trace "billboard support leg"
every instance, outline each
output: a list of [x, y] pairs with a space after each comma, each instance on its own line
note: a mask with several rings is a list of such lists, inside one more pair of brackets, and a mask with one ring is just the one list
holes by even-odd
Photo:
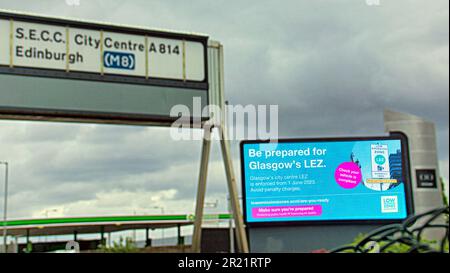
[[248, 253], [249, 251], [248, 243], [243, 220], [242, 214], [240, 206], [235, 174], [233, 166], [231, 157], [229, 144], [226, 132], [224, 126], [219, 126], [220, 136], [220, 140], [222, 152], [225, 168], [230, 198], [235, 224], [237, 239], [238, 249], [240, 253]]
[[201, 249], [201, 237], [204, 203], [206, 191], [206, 186], [208, 167], [210, 154], [211, 144], [211, 132], [212, 128], [208, 126], [204, 128], [204, 132], [202, 149], [201, 162], [198, 187], [197, 192], [197, 198], [195, 214], [194, 227], [194, 232], [192, 242], [192, 251], [196, 253], [200, 253]]

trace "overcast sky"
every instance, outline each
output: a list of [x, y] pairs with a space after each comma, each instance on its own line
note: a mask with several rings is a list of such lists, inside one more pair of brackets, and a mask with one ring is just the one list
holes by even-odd
[[[81, 6], [68, 6], [65, 0], [0, 0], [0, 8], [142, 26], [204, 33], [224, 44], [225, 54], [226, 98], [233, 104], [278, 104], [280, 112], [280, 135], [288, 137], [373, 135], [383, 134], [383, 112], [385, 108], [415, 114], [436, 123], [441, 174], [448, 182], [449, 172], [449, 57], [448, 0], [380, 0], [380, 6], [368, 6], [364, 0], [243, 1], [231, 0], [154, 1], [144, 0], [80, 0]], [[159, 213], [153, 206], [164, 206], [167, 213], [191, 213], [194, 207], [201, 143], [197, 141], [177, 142], [171, 140], [168, 129], [143, 127], [0, 121], [0, 160], [10, 161], [10, 218], [44, 217], [47, 209], [50, 216], [99, 215], [143, 213]], [[219, 200], [219, 207], [216, 212], [226, 210], [226, 195], [225, 178], [218, 143], [213, 146], [212, 164], [209, 176], [207, 201]], [[236, 172], [239, 172], [238, 146], [233, 143]]]

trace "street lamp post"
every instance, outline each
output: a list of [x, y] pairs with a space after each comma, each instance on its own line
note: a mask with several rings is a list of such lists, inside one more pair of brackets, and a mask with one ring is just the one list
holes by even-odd
[[[60, 210], [56, 209], [46, 209], [44, 212], [44, 213], [47, 219], [48, 217], [49, 219], [49, 213], [52, 212], [57, 212]], [[45, 236], [45, 240], [43, 241], [47, 242], [48, 241], [48, 237], [47, 239], [48, 236]]]
[[4, 251], [6, 254], [7, 250], [7, 226], [6, 228], [7, 222], [7, 204], [8, 190], [8, 166], [9, 168], [8, 162], [0, 162], [1, 165], [5, 165], [5, 177], [4, 196], [4, 206], [3, 225], [3, 245]]
[[[160, 209], [163, 216], [165, 214], [164, 209], [164, 207], [162, 206], [155, 206], [152, 208], [156, 209]], [[164, 245], [165, 237], [164, 228], [162, 228], [162, 241]]]
[[49, 219], [49, 213], [52, 212], [57, 212], [60, 210], [56, 209], [52, 209], [50, 210], [46, 209], [44, 212], [44, 213], [47, 219], [48, 217]]

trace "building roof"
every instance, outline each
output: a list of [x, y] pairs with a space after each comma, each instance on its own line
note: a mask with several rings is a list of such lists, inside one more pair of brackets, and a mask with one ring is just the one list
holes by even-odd
[[[141, 229], [152, 229], [169, 228], [194, 224], [194, 215], [134, 215], [132, 216], [112, 216], [90, 217], [58, 218], [15, 220], [7, 221], [6, 224], [8, 235], [17, 236], [37, 236], [60, 235], [80, 234], [101, 233], [102, 231], [106, 233], [126, 230]], [[221, 220], [230, 219], [230, 214], [215, 214], [213, 215], [205, 215], [204, 220], [211, 219]], [[4, 223], [0, 221], [0, 230]]]

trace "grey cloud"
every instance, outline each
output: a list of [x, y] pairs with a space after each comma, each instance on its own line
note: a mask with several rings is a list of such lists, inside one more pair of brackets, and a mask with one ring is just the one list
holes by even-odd
[[[380, 7], [368, 7], [364, 0], [342, 1], [184, 1], [91, 1], [81, 0], [81, 7], [68, 7], [64, 1], [0, 1], [0, 7], [94, 20], [205, 33], [222, 42], [225, 47], [226, 98], [233, 104], [278, 104], [280, 108], [280, 135], [284, 137], [355, 135], [374, 135], [383, 134], [382, 110], [389, 108], [422, 116], [436, 123], [438, 131], [439, 155], [441, 161], [448, 164], [449, 113], [448, 46], [448, 0], [424, 1], [382, 1]], [[194, 199], [200, 153], [200, 142], [179, 143], [170, 141], [166, 129], [131, 127], [18, 123], [2, 122], [0, 129], [0, 149], [14, 161], [16, 186], [11, 189], [18, 199], [30, 195], [30, 207], [94, 198], [96, 193], [111, 190], [161, 190], [174, 188], [178, 190], [177, 199]], [[216, 163], [211, 173], [208, 194], [225, 196], [226, 188], [218, 151], [219, 147], [215, 143], [213, 159]], [[233, 143], [233, 155], [237, 172], [239, 163], [238, 145]], [[448, 165], [443, 174], [448, 180]], [[170, 174], [171, 166], [177, 167]]]

